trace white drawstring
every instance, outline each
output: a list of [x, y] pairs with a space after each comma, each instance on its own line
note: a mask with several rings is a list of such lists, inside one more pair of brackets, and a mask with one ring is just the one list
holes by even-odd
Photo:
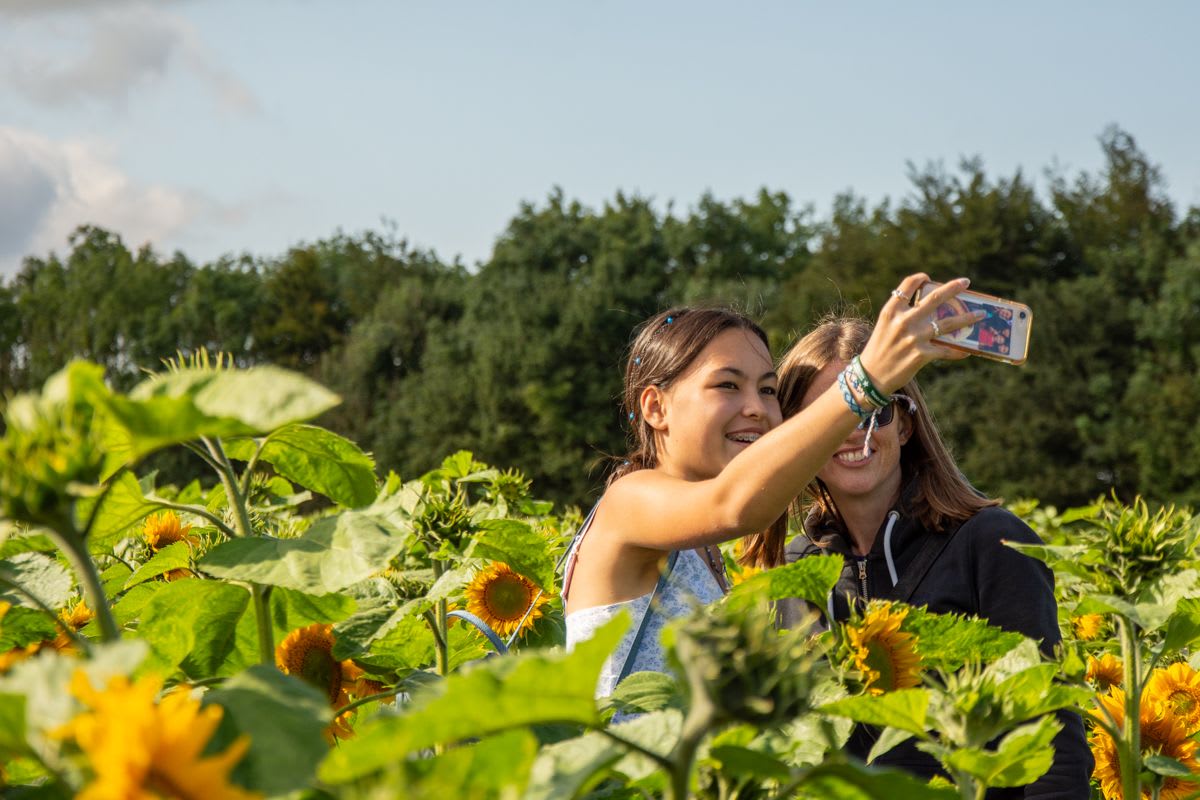
[[894, 526], [899, 517], [899, 513], [894, 510], [889, 512], [887, 525], [885, 529], [884, 544], [885, 557], [890, 577], [893, 587], [898, 584], [898, 576], [891, 550], [891, 537]]

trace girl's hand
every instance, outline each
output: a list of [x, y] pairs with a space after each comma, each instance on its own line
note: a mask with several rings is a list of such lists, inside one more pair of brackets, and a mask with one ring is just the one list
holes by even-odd
[[921, 287], [930, 280], [927, 274], [918, 273], [905, 278], [882, 309], [872, 334], [861, 356], [863, 366], [875, 385], [885, 394], [890, 394], [906, 383], [925, 365], [936, 359], [960, 359], [969, 355], [931, 341], [935, 337], [975, 324], [986, 312], [978, 311], [941, 319], [936, 318], [936, 309], [970, 285], [966, 277], [951, 281], [926, 294], [917, 303], [910, 305], [910, 300]]

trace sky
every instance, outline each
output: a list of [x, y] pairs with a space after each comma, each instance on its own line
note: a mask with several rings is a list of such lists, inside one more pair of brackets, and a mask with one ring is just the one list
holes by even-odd
[[1005, 3], [615, 2], [424, 3], [366, 0], [0, 0], [0, 276], [13, 276], [25, 256], [65, 252], [74, 227], [92, 223], [117, 232], [132, 248], [148, 242], [163, 255], [180, 250], [199, 263], [240, 252], [270, 258], [306, 241], [391, 227], [414, 246], [470, 266], [484, 260], [522, 202], [542, 203], [555, 188], [595, 209], [624, 191], [684, 214], [707, 192], [723, 201], [778, 190], [823, 216], [838, 193], [851, 191], [873, 203], [910, 194], [909, 166], [942, 162], [952, 172], [963, 157], [981, 156], [989, 177], [1009, 177], [1018, 170], [1044, 189], [1048, 167], [1070, 176], [1103, 168], [1099, 137], [1108, 125], [1119, 125], [1159, 167], [1179, 212], [1200, 204], [1200, 47], [1200, 4], [1181, 0], [1149, 3], [1011, 0]]

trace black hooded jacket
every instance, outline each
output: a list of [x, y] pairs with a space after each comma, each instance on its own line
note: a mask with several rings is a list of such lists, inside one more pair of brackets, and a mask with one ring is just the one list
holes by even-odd
[[[1039, 536], [1015, 515], [996, 506], [979, 511], [958, 527], [906, 601], [915, 606], [925, 606], [932, 612], [976, 615], [1001, 628], [1020, 633], [1040, 642], [1043, 652], [1050, 654], [1061, 640], [1058, 626], [1053, 573], [1042, 563], [1007, 546], [1002, 542], [1041, 543]], [[785, 551], [788, 563], [809, 555], [839, 553], [847, 559], [834, 591], [833, 612], [839, 621], [848, 618], [847, 599], [890, 599], [893, 588], [888, 551], [898, 580], [902, 582], [908, 568], [916, 563], [928, 537], [945, 537], [950, 534], [929, 532], [916, 519], [905, 514], [902, 504], [888, 514], [867, 557], [854, 556], [848, 538], [833, 527], [796, 536]], [[1056, 715], [1064, 727], [1054, 740], [1055, 756], [1052, 768], [1027, 787], [989, 790], [988, 799], [1022, 798], [1042, 800], [1090, 797], [1089, 779], [1094, 763], [1078, 713], [1062, 711]], [[876, 763], [901, 768], [928, 779], [942, 770], [932, 756], [919, 751], [911, 739], [878, 758]], [[877, 736], [877, 730], [858, 725], [846, 749], [864, 760]], [[793, 626], [808, 609], [802, 600], [783, 600], [779, 608], [783, 626]]]

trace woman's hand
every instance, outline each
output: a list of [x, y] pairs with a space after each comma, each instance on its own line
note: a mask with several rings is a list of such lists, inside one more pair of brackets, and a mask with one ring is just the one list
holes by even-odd
[[973, 324], [984, 317], [984, 312], [978, 311], [941, 319], [936, 318], [937, 308], [966, 288], [970, 282], [965, 277], [949, 282], [929, 292], [914, 304], [910, 304], [916, 292], [931, 279], [925, 273], [918, 273], [905, 278], [883, 307], [871, 336], [861, 356], [862, 363], [872, 381], [883, 394], [890, 394], [906, 383], [925, 365], [936, 359], [964, 359], [968, 354], [941, 345], [931, 340], [935, 337], [955, 331]]

